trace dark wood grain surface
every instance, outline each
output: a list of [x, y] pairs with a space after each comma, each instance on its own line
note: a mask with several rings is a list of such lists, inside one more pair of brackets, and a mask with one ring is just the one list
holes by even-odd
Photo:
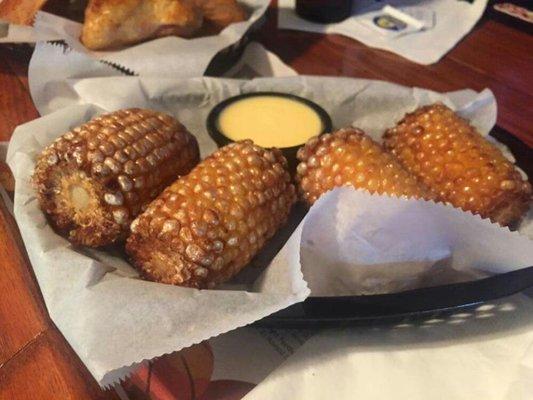
[[[388, 52], [369, 48], [353, 40], [336, 35], [329, 36], [276, 29], [275, 10], [274, 4], [269, 11], [267, 22], [255, 38], [302, 74], [345, 76], [386, 80], [405, 85], [422, 87], [442, 91], [470, 88], [478, 90], [488, 87], [494, 92], [498, 101], [498, 124], [512, 135], [496, 130], [493, 134], [511, 147], [522, 161], [531, 163], [531, 150], [523, 143], [533, 147], [533, 40], [531, 35], [486, 16], [465, 39], [439, 62], [430, 66], [417, 65]], [[13, 219], [0, 200], [0, 399], [118, 399], [115, 392], [101, 390], [61, 335], [48, 316]], [[30, 49], [18, 46], [0, 45], [0, 140], [9, 140], [13, 129], [18, 125], [39, 117], [28, 92], [27, 67], [31, 53]]]

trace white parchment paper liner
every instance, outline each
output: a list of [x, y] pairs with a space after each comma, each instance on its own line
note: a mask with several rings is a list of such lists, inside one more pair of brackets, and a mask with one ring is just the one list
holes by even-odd
[[470, 119], [485, 135], [495, 123], [496, 105], [491, 91], [476, 92], [467, 90], [443, 94], [416, 88], [408, 88], [384, 82], [343, 78], [296, 77], [286, 78], [262, 78], [249, 81], [203, 78], [185, 80], [138, 77], [89, 78], [73, 79], [49, 81], [34, 95], [39, 111], [47, 116], [19, 127], [15, 132], [9, 148], [8, 161], [16, 178], [15, 215], [49, 311], [56, 324], [102, 386], [115, 382], [129, 372], [131, 364], [176, 350], [251, 322], [305, 298], [309, 293], [299, 266], [301, 225], [255, 284], [253, 292], [220, 290], [212, 291], [198, 291], [136, 280], [136, 273], [122, 260], [116, 256], [99, 252], [76, 251], [63, 239], [53, 233], [39, 209], [29, 182], [36, 154], [54, 138], [105, 110], [136, 106], [162, 110], [175, 116], [197, 136], [203, 157], [217, 148], [206, 132], [205, 119], [210, 109], [221, 100], [243, 92], [274, 90], [302, 95], [322, 105], [331, 115], [335, 126], [357, 125], [376, 138], [406, 113], [421, 105], [440, 100]]
[[[77, 79], [99, 77], [112, 77], [125, 76], [122, 72], [115, 68], [92, 58], [88, 55], [66, 48], [60, 44], [44, 42], [38, 42], [36, 46], [29, 64], [28, 77], [30, 92], [35, 103], [40, 105], [50, 103], [49, 109], [59, 109], [77, 102], [69, 96], [68, 84], [63, 82], [68, 79]], [[273, 53], [269, 51], [257, 42], [252, 41], [246, 47], [240, 59], [223, 76], [230, 78], [250, 79], [257, 77], [278, 77], [294, 76], [298, 75], [294, 70], [285, 64]], [[115, 96], [122, 97], [122, 93], [116, 93]], [[41, 114], [45, 113], [45, 110], [41, 110]]]
[[136, 272], [123, 260], [99, 251], [76, 250], [64, 239], [53, 232], [39, 208], [30, 180], [36, 155], [44, 146], [69, 129], [85, 122], [104, 110], [91, 105], [69, 107], [21, 126], [14, 131], [7, 158], [16, 180], [14, 213], [50, 315], [58, 327], [99, 383], [104, 386], [113, 383], [130, 372], [132, 364], [183, 348], [230, 330], [247, 324], [304, 299], [309, 292], [302, 278], [299, 263], [299, 235], [294, 236], [275, 257], [264, 276], [259, 279], [253, 291], [235, 290], [211, 290], [201, 291], [144, 281], [137, 278]]
[[[442, 93], [415, 87], [407, 87], [379, 80], [310, 76], [280, 77], [267, 77], [248, 80], [222, 79], [203, 77], [184, 79], [145, 77], [105, 77], [96, 72], [96, 77], [79, 77], [77, 68], [67, 68], [55, 78], [52, 70], [36, 63], [30, 76], [30, 87], [34, 103], [41, 115], [75, 104], [93, 103], [107, 110], [133, 106], [154, 108], [174, 113], [196, 134], [206, 135], [205, 118], [212, 107], [225, 98], [242, 93], [256, 91], [277, 91], [296, 94], [317, 102], [330, 114], [335, 127], [358, 126], [380, 142], [383, 130], [394, 125], [407, 112], [413, 111], [419, 106], [441, 101], [469, 120], [483, 135], [487, 135], [496, 122], [497, 105], [492, 92], [488, 89], [478, 92], [468, 89]], [[72, 60], [80, 64], [84, 59]]]
[[217, 53], [242, 39], [246, 33], [264, 14], [269, 4], [269, 0], [243, 0], [239, 2], [247, 9], [249, 17], [246, 21], [231, 24], [217, 35], [188, 39], [172, 36], [155, 39], [118, 50], [102, 51], [92, 51], [86, 48], [79, 40], [82, 24], [45, 12], [37, 12], [33, 29], [37, 37], [41, 31], [46, 41], [53, 34], [63, 40], [76, 51], [88, 55], [92, 58], [117, 65], [137, 75], [143, 75], [181, 77], [202, 76], [210, 62]]

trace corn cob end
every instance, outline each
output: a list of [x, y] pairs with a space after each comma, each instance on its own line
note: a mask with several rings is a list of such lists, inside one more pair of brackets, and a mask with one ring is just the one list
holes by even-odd
[[170, 183], [180, 175], [188, 173], [199, 160], [198, 144], [195, 139], [180, 123], [170, 116], [150, 110], [130, 109], [118, 111], [98, 117], [58, 138], [42, 152], [37, 161], [33, 177], [40, 206], [56, 229], [74, 243], [94, 247], [103, 246], [125, 239], [129, 231], [129, 225], [135, 216]]

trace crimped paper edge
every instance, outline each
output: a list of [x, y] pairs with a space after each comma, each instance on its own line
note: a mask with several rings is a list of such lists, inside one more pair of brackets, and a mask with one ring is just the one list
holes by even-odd
[[[170, 349], [168, 351], [150, 358], [144, 358], [127, 365], [109, 371], [100, 377], [95, 377], [102, 388], [108, 389], [112, 387], [113, 385], [122, 383], [130, 377], [135, 371], [142, 364], [182, 350], [198, 344], [216, 337], [222, 334], [241, 328], [248, 326], [274, 313], [304, 300], [309, 296], [310, 291], [304, 279], [305, 285], [305, 290], [302, 290], [302, 293], [296, 293], [290, 300], [280, 306], [272, 307], [267, 311], [260, 318], [255, 321], [249, 322], [241, 321], [233, 328], [229, 330], [215, 330], [205, 339], [192, 341], [191, 343], [178, 349]], [[300, 274], [303, 276], [300, 269]]]

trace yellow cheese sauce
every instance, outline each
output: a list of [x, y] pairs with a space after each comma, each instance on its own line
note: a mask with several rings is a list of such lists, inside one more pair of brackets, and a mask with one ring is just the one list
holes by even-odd
[[254, 143], [263, 147], [275, 147], [282, 148], [295, 146], [305, 143], [310, 137], [320, 134], [323, 129], [323, 124], [318, 114], [310, 107], [305, 104], [295, 100], [278, 96], [263, 96], [259, 95], [239, 100], [227, 106], [221, 113], [218, 120], [218, 128], [225, 136], [234, 141], [246, 139], [251, 139]]

